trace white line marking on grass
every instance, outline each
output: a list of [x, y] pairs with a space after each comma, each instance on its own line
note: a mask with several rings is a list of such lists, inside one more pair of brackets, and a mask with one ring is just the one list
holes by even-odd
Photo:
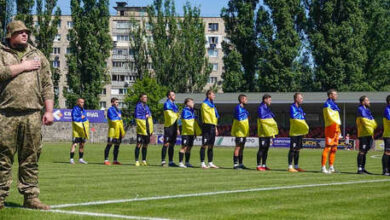
[[73, 215], [84, 216], [105, 217], [112, 218], [129, 219], [148, 220], [168, 220], [170, 219], [164, 218], [149, 217], [135, 216], [131, 216], [114, 214], [106, 213], [99, 213], [91, 212], [64, 210], [43, 210], [31, 209], [20, 207], [9, 207], [11, 208], [15, 208], [32, 211], [36, 211], [49, 212], [56, 213]]
[[374, 155], [370, 156], [372, 158], [377, 159], [382, 157], [382, 154], [378, 155]]
[[220, 191], [209, 192], [199, 193], [186, 194], [172, 195], [151, 197], [137, 198], [127, 199], [111, 200], [90, 202], [80, 203], [67, 204], [53, 205], [50, 207], [53, 209], [82, 206], [98, 205], [118, 203], [134, 202], [141, 201], [145, 201], [158, 200], [178, 198], [193, 197], [211, 196], [215, 195], [224, 194], [229, 194], [250, 192], [265, 191], [277, 190], [290, 189], [302, 188], [315, 187], [326, 186], [343, 185], [363, 183], [387, 182], [390, 182], [390, 179], [378, 179], [376, 180], [350, 181], [346, 182], [325, 183], [319, 184], [298, 185], [286, 186], [280, 186], [259, 188], [245, 189], [240, 190]]
[[116, 218], [125, 219], [130, 219], [149, 220], [169, 220], [165, 218], [144, 217], [138, 216], [130, 216], [114, 214], [104, 213], [85, 212], [79, 211], [74, 211], [56, 210], [47, 210], [46, 212], [60, 213], [63, 214], [78, 215], [100, 217]]

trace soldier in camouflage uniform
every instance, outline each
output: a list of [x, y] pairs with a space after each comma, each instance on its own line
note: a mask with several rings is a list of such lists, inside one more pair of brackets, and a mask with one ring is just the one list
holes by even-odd
[[[18, 175], [18, 189], [20, 193], [24, 195], [24, 207], [38, 209], [49, 209], [50, 207], [44, 204], [38, 199], [39, 192], [38, 181], [38, 161], [41, 150], [41, 129], [42, 123], [50, 126], [53, 122], [53, 113], [54, 94], [51, 76], [50, 65], [44, 54], [28, 43], [30, 31], [21, 21], [13, 21], [7, 27], [6, 43], [0, 45], [0, 209], [4, 207], [4, 201], [9, 192], [10, 187], [12, 180], [12, 166], [16, 152], [18, 153], [19, 170]], [[42, 116], [42, 110], [45, 106], [45, 112]]]

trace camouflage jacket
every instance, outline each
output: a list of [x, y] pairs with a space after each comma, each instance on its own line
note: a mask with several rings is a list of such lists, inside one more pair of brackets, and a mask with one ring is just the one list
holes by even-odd
[[[15, 51], [0, 43], [0, 110], [22, 111], [37, 110], [41, 110], [44, 106], [44, 101], [49, 100], [54, 100], [54, 96], [53, 85], [51, 77], [51, 71], [49, 62], [41, 51], [30, 45], [28, 45], [25, 53], [20, 59]], [[28, 60], [36, 58], [36, 57], [40, 59], [41, 63], [40, 69], [21, 73], [15, 77], [11, 77], [11, 72], [9, 66], [21, 63], [24, 60]]]

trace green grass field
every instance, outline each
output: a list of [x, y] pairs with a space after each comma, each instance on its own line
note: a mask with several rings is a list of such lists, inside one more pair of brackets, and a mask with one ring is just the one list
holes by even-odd
[[[134, 167], [134, 145], [121, 145], [119, 158], [123, 165], [119, 166], [103, 166], [103, 156], [104, 144], [87, 144], [84, 158], [90, 163], [86, 165], [77, 164], [73, 165], [68, 164], [70, 143], [45, 143], [40, 162], [40, 200], [51, 205], [69, 204], [113, 200], [150, 198], [142, 200], [122, 201], [105, 204], [78, 205], [53, 209], [49, 212], [7, 207], [0, 211], [0, 219], [143, 219], [163, 218], [168, 219], [390, 219], [390, 178], [381, 175], [381, 152], [369, 152], [366, 169], [379, 175], [356, 175], [356, 152], [339, 150], [336, 157], [336, 168], [341, 172], [330, 175], [319, 173], [321, 150], [304, 149], [301, 153], [300, 164], [308, 172], [300, 173], [287, 173], [287, 149], [271, 149], [269, 153], [268, 165], [273, 171], [261, 172], [255, 170], [257, 149], [247, 148], [244, 153], [244, 163], [251, 170], [232, 170], [232, 148], [215, 148], [214, 162], [223, 169], [199, 169], [199, 147], [194, 147], [191, 162], [197, 168], [160, 168], [160, 146], [150, 146], [148, 153], [149, 167]], [[10, 195], [6, 201], [8, 206], [20, 207], [24, 198], [17, 192], [16, 163], [14, 169], [14, 180]], [[230, 191], [226, 193], [195, 194], [196, 193]], [[175, 148], [175, 161], [177, 161], [179, 147]], [[163, 196], [186, 195], [186, 196], [172, 198]], [[234, 190], [243, 190], [239, 192], [230, 192]], [[92, 216], [102, 214], [102, 217]]]

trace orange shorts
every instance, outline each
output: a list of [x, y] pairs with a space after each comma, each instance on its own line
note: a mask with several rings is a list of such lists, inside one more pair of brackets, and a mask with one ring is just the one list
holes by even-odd
[[325, 127], [325, 142], [326, 146], [337, 146], [339, 142], [339, 137], [341, 132], [340, 127], [338, 124], [334, 123], [332, 125]]

